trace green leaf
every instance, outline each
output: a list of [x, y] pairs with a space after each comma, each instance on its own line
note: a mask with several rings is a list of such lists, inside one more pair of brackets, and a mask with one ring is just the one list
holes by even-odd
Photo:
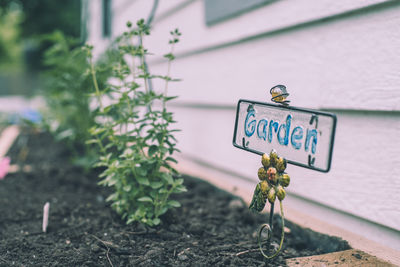
[[126, 192], [130, 192], [132, 188], [132, 186], [130, 185], [125, 185], [123, 188], [124, 191]]
[[167, 212], [168, 208], [167, 207], [163, 207], [160, 211], [158, 215], [161, 215]]
[[153, 182], [149, 185], [154, 189], [157, 189], [163, 186], [163, 183], [161, 182]]
[[159, 144], [161, 144], [162, 140], [164, 137], [164, 133], [158, 133], [156, 136], [156, 138]]
[[178, 201], [174, 200], [170, 200], [167, 202], [169, 206], [176, 207], [181, 207], [181, 205]]
[[92, 139], [88, 140], [84, 143], [88, 145], [89, 144], [99, 143], [99, 140], [95, 139]]
[[161, 173], [161, 177], [169, 184], [173, 184], [174, 181], [172, 175], [169, 173], [163, 173], [165, 172]]
[[117, 199], [118, 195], [117, 193], [115, 193], [111, 194], [111, 195], [107, 197], [106, 202], [113, 201]]
[[184, 181], [181, 177], [180, 179], [176, 179], [174, 183], [175, 186], [180, 185], [182, 185]]
[[147, 177], [143, 177], [139, 176], [140, 177], [136, 177], [136, 181], [137, 180], [139, 184], [148, 186], [149, 184], [150, 186], [150, 183]]
[[159, 225], [161, 221], [159, 218], [156, 218], [152, 220], [153, 224], [155, 225]]
[[174, 60], [175, 58], [175, 56], [171, 53], [167, 53], [169, 54], [166, 54], [163, 56], [169, 60]]
[[147, 171], [146, 169], [142, 167], [137, 167], [139, 168], [135, 168], [136, 173], [141, 176], [145, 176], [147, 175]]
[[150, 197], [146, 196], [144, 197], [142, 197], [138, 199], [138, 201], [143, 202], [151, 202], [152, 204], [153, 201]]
[[185, 188], [183, 185], [179, 185], [181, 186], [177, 186], [173, 191], [175, 193], [180, 193], [187, 192], [186, 186]]
[[158, 192], [161, 194], [169, 193], [167, 192], [169, 191], [165, 188], [160, 188]]
[[106, 185], [111, 186], [115, 185], [118, 181], [117, 177], [115, 177], [115, 173], [112, 173], [109, 175], [103, 180]]
[[150, 147], [148, 151], [148, 155], [151, 157], [158, 151], [159, 147], [155, 145], [154, 145], [150, 146]]
[[164, 160], [174, 162], [176, 164], [179, 162], [175, 159], [171, 157], [168, 157]]
[[169, 101], [177, 98], [179, 96], [172, 96], [170, 97], [164, 97], [165, 102], [166, 101]]
[[136, 218], [132, 216], [132, 217], [129, 218], [126, 223], [127, 225], [132, 223], [132, 222], [136, 221]]

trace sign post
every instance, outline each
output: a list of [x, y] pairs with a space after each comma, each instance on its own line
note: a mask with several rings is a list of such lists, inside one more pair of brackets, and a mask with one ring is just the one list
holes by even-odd
[[[270, 89], [272, 100], [278, 104], [265, 103], [249, 100], [239, 100], [237, 107], [233, 141], [233, 146], [262, 156], [262, 167], [257, 171], [260, 181], [257, 185], [249, 209], [256, 212], [261, 212], [265, 206], [267, 201], [271, 204], [269, 224], [265, 224], [259, 229], [258, 241], [260, 250], [264, 257], [270, 259], [276, 256], [281, 249], [284, 237], [284, 221], [282, 201], [286, 194], [284, 188], [290, 184], [290, 177], [285, 171], [287, 163], [322, 172], [328, 172], [331, 166], [333, 147], [337, 120], [334, 114], [308, 109], [292, 107], [288, 105], [286, 86], [278, 85]], [[282, 230], [280, 246], [271, 257], [264, 253], [262, 246], [266, 243], [268, 251], [272, 232], [272, 220], [275, 198], [280, 200], [282, 224]], [[268, 242], [261, 242], [261, 233], [265, 228], [268, 232]]]

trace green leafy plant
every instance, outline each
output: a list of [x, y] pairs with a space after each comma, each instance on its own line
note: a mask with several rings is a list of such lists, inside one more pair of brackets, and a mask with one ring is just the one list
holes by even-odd
[[[178, 173], [170, 164], [177, 161], [171, 156], [177, 149], [174, 134], [177, 130], [169, 128], [174, 122], [172, 113], [167, 111], [166, 103], [176, 97], [166, 95], [169, 82], [178, 80], [170, 78], [171, 63], [174, 59], [173, 52], [175, 44], [179, 41], [180, 32], [176, 30], [171, 32], [172, 38], [169, 42], [172, 50], [164, 56], [168, 60], [166, 76], [153, 75], [148, 72], [145, 61], [145, 56], [150, 55], [143, 45], [144, 37], [150, 33], [150, 29], [143, 20], [138, 20], [136, 28], [132, 29], [132, 24], [127, 22], [128, 30], [114, 42], [116, 47], [113, 59], [110, 63], [113, 69], [112, 78], [105, 88], [99, 87], [96, 77], [96, 68], [93, 63], [92, 46], [86, 45], [95, 91], [93, 95], [98, 103], [97, 118], [97, 124], [90, 132], [93, 138], [87, 142], [99, 145], [101, 156], [97, 165], [105, 168], [102, 174], [99, 184], [113, 187], [114, 191], [107, 199], [112, 202], [112, 207], [126, 220], [128, 224], [136, 221], [152, 226], [159, 224], [161, 215], [171, 208], [180, 206], [179, 202], [169, 199], [171, 194], [186, 191], [182, 179], [177, 177]], [[162, 92], [150, 89], [149, 82], [156, 79], [165, 80], [165, 85]]]
[[[53, 44], [45, 51], [43, 63], [47, 67], [42, 77], [43, 85], [43, 95], [47, 105], [47, 109], [44, 113], [44, 117], [46, 126], [56, 139], [65, 141], [78, 160], [83, 161], [93, 156], [93, 151], [84, 144], [90, 137], [89, 130], [94, 124], [94, 114], [90, 108], [90, 94], [93, 90], [92, 78], [91, 73], [87, 71], [90, 66], [86, 59], [86, 54], [79, 45], [78, 40], [66, 37], [63, 33], [57, 31], [49, 35], [44, 36], [42, 39]], [[107, 65], [99, 63], [98, 80], [99, 84], [104, 84], [108, 76]]]

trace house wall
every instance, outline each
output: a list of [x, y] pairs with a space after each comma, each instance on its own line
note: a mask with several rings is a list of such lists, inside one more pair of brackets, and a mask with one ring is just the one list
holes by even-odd
[[[277, 84], [287, 85], [292, 106], [325, 110], [335, 113], [338, 118], [332, 166], [330, 173], [320, 173], [290, 165], [287, 170], [293, 179], [289, 189], [291, 193], [400, 231], [400, 143], [400, 26], [400, 1], [356, 0], [337, 1], [319, 0], [278, 0], [257, 9], [211, 26], [206, 26], [203, 0], [160, 0], [154, 19], [152, 34], [145, 40], [145, 44], [155, 56], [148, 59], [151, 71], [162, 74], [166, 73], [166, 64], [160, 56], [168, 52], [167, 40], [170, 30], [177, 28], [183, 33], [182, 40], [176, 48], [177, 58], [172, 67], [172, 75], [184, 80], [170, 86], [170, 94], [180, 96], [170, 107], [176, 113], [177, 125], [183, 131], [178, 135], [182, 157], [193, 160], [257, 181], [257, 170], [260, 165], [259, 156], [234, 148], [232, 142], [236, 103], [241, 98], [270, 102], [268, 89]], [[147, 18], [154, 2], [147, 0], [114, 0], [113, 5], [113, 37], [124, 31], [126, 20], [134, 22], [139, 18]], [[96, 45], [99, 54], [109, 42], [101, 37], [98, 28], [101, 23], [101, 0], [89, 2], [90, 20], [88, 24], [89, 42]], [[155, 89], [161, 85], [155, 82]]]

